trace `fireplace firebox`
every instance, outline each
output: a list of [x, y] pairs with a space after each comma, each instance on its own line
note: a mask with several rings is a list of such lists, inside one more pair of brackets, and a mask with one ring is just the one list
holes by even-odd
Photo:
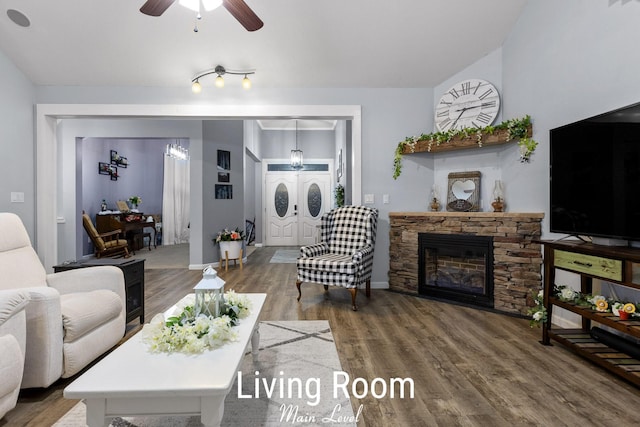
[[471, 305], [489, 308], [494, 308], [493, 287], [493, 237], [473, 235], [453, 234], [419, 233], [418, 238], [418, 290], [420, 295]]

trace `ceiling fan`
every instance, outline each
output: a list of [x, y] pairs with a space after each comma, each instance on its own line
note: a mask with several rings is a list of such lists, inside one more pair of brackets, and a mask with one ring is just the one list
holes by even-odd
[[[222, 0], [222, 4], [229, 13], [233, 16], [249, 31], [255, 31], [263, 27], [263, 23], [260, 19], [243, 0]], [[147, 0], [141, 8], [140, 11], [144, 14], [151, 16], [161, 16], [176, 0]]]

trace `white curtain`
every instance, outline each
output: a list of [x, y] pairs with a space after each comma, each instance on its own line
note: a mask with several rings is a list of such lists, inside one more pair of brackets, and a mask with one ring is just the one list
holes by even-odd
[[162, 225], [163, 245], [171, 245], [189, 242], [190, 200], [190, 171], [189, 159], [185, 160], [177, 159], [168, 155], [164, 155], [164, 164], [163, 201]]

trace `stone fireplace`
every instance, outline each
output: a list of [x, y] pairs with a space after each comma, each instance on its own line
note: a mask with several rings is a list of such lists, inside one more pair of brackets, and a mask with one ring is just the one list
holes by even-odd
[[493, 238], [488, 236], [434, 234], [436, 233], [419, 233], [418, 260], [418, 293], [422, 295], [474, 305], [493, 308]]
[[[424, 285], [420, 285], [420, 234], [455, 236], [475, 236], [492, 239], [490, 249], [492, 259], [487, 258], [491, 272], [484, 272], [486, 282], [482, 293], [487, 301], [477, 305], [494, 309], [498, 311], [526, 316], [532, 292], [537, 292], [541, 286], [541, 272], [542, 260], [541, 245], [533, 241], [540, 239], [543, 213], [447, 212], [393, 212], [389, 214], [390, 220], [390, 251], [389, 284], [390, 290], [416, 295], [431, 296], [442, 299], [443, 295], [435, 296], [424, 292]], [[470, 283], [471, 288], [464, 291], [467, 295], [480, 294], [473, 286], [478, 287], [480, 275], [469, 271], [449, 273], [445, 268], [442, 277], [453, 274], [453, 277], [467, 276], [464, 280]], [[425, 265], [425, 273], [423, 280], [427, 278]], [[466, 303], [471, 301], [458, 301]]]

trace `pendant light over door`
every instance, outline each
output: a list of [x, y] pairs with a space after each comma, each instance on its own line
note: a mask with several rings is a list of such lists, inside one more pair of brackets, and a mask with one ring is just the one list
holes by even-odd
[[297, 136], [298, 130], [298, 122], [296, 119], [295, 124], [295, 149], [291, 151], [290, 160], [290, 164], [293, 169], [298, 170], [303, 168], [303, 151], [298, 149], [298, 140]]

